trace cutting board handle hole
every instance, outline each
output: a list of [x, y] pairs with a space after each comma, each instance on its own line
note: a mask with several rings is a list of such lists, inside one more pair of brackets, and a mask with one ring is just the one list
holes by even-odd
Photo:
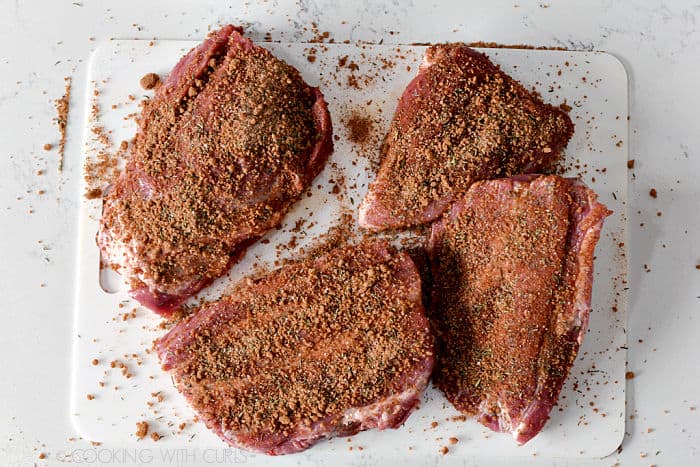
[[109, 266], [105, 265], [101, 262], [99, 269], [99, 282], [100, 286], [104, 292], [111, 294], [117, 293], [122, 290], [123, 286], [123, 282], [121, 276]]

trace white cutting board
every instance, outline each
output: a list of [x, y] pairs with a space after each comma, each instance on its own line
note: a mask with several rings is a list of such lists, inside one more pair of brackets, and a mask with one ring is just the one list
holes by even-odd
[[[529, 87], [537, 89], [548, 103], [568, 102], [577, 131], [567, 149], [567, 161], [580, 161], [583, 180], [600, 194], [600, 200], [616, 213], [607, 220], [597, 251], [590, 329], [555, 409], [543, 432], [524, 447], [517, 447], [509, 436], [493, 433], [473, 421], [450, 420], [458, 414], [437, 390], [429, 387], [419, 408], [399, 430], [369, 431], [351, 437], [322, 442], [304, 453], [276, 458], [233, 451], [238, 460], [273, 465], [376, 463], [395, 459], [423, 466], [444, 457], [438, 450], [447, 445], [450, 459], [523, 456], [556, 457], [603, 457], [618, 447], [624, 435], [626, 336], [625, 248], [617, 244], [626, 242], [627, 150], [627, 77], [621, 62], [606, 53], [499, 49], [483, 49], [504, 70]], [[161, 371], [155, 353], [148, 353], [153, 340], [163, 334], [157, 316], [131, 300], [117, 278], [103, 278], [119, 291], [107, 293], [101, 288], [98, 269], [99, 255], [95, 240], [102, 201], [83, 199], [81, 207], [74, 337], [71, 415], [76, 430], [86, 439], [119, 445], [155, 449], [187, 447], [192, 452], [226, 447], [200, 423], [192, 423], [193, 414], [173, 387], [170, 376]], [[304, 197], [287, 216], [283, 229], [268, 233], [269, 244], [256, 243], [230, 273], [205, 292], [205, 296], [215, 297], [257, 265], [268, 266], [275, 260], [275, 245], [290, 240], [289, 228], [301, 217], [317, 223], [297, 239], [299, 249], [336, 224], [341, 209], [354, 213], [373, 175], [365, 154], [377, 148], [360, 151], [350, 143], [344, 122], [352, 111], [360, 111], [377, 120], [376, 130], [383, 136], [403, 88], [414, 75], [425, 47], [419, 46], [266, 43], [260, 44], [299, 69], [310, 84], [320, 86], [328, 102], [336, 134], [335, 150], [325, 171], [316, 179], [310, 197]], [[135, 122], [124, 117], [138, 110], [138, 101], [152, 93], [141, 90], [138, 79], [149, 71], [165, 76], [181, 56], [197, 43], [186, 41], [114, 41], [103, 43], [92, 56], [89, 69], [88, 113], [93, 102], [99, 104], [100, 113], [85, 122], [85, 158], [93, 157], [102, 146], [90, 131], [97, 124], [109, 132], [115, 146], [134, 136]], [[348, 69], [337, 69], [338, 59], [347, 55], [361, 67], [355, 75], [374, 77], [357, 89], [347, 85]], [[156, 445], [150, 438], [136, 441], [136, 421], [146, 420], [163, 437]], [[344, 200], [331, 193], [329, 178], [337, 179], [345, 175]], [[127, 363], [130, 379], [108, 364], [115, 359]], [[136, 308], [136, 317], [123, 322], [120, 315]], [[307, 59], [310, 46], [318, 49], [313, 63]], [[381, 58], [393, 60], [394, 65], [384, 69]], [[150, 395], [158, 391], [163, 395], [162, 403]], [[454, 445], [447, 443], [450, 436], [460, 440]], [[188, 423], [181, 433], [177, 426], [183, 421]], [[99, 96], [92, 95], [96, 84]]]

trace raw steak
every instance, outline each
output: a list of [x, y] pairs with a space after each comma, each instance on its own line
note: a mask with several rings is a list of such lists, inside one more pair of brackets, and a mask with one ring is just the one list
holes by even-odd
[[418, 403], [433, 368], [433, 338], [422, 306], [420, 275], [407, 253], [395, 253], [385, 242], [375, 241], [357, 246], [340, 247], [318, 258], [291, 265], [239, 286], [231, 295], [206, 305], [188, 319], [181, 322], [155, 344], [164, 369], [171, 372], [179, 389], [209, 428], [232, 446], [273, 455], [292, 453], [306, 449], [323, 438], [351, 435], [370, 428], [398, 428]]
[[183, 301], [226, 272], [252, 242], [280, 223], [284, 215], [322, 169], [332, 149], [330, 117], [321, 92], [305, 83], [298, 71], [241, 35], [241, 29], [229, 25], [213, 33], [200, 45], [183, 57], [152, 99], [145, 104], [133, 148], [125, 169], [105, 199], [98, 241], [104, 261], [120, 271], [130, 285], [132, 295], [143, 304], [166, 316]]
[[439, 345], [435, 382], [458, 410], [477, 419], [492, 430], [511, 433], [519, 445], [527, 442], [542, 429], [573, 363], [587, 328], [590, 309], [594, 251], [604, 219], [612, 212], [596, 201], [597, 195], [577, 180], [535, 175], [479, 182], [453, 204], [440, 221], [433, 225], [428, 247], [434, 281], [430, 317], [435, 320]]
[[407, 227], [433, 221], [447, 208], [453, 199], [466, 191], [474, 181], [524, 173], [543, 172], [555, 164], [573, 133], [573, 125], [566, 113], [542, 102], [539, 98], [503, 72], [484, 55], [462, 44], [442, 44], [428, 48], [417, 75], [405, 89], [382, 147], [382, 161], [377, 175], [359, 209], [359, 225], [374, 231]]

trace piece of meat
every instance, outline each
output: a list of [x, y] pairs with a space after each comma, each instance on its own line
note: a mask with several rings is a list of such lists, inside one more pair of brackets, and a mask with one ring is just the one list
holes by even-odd
[[255, 240], [280, 223], [284, 215], [322, 169], [332, 150], [332, 133], [330, 117], [321, 92], [305, 83], [298, 71], [241, 35], [242, 29], [229, 25], [212, 33], [205, 41], [182, 58], [152, 99], [145, 102], [134, 144], [124, 172], [114, 184], [104, 202], [98, 241], [103, 259], [125, 277], [135, 298], [144, 305], [167, 316], [186, 299], [226, 272]]
[[389, 131], [382, 146], [382, 161], [377, 175], [359, 209], [359, 222], [362, 227], [374, 231], [406, 227], [432, 222], [447, 208], [453, 199], [466, 191], [474, 181], [512, 175], [547, 171], [559, 160], [561, 152], [573, 134], [573, 125], [567, 114], [557, 108], [543, 103], [540, 98], [504, 73], [484, 55], [462, 44], [442, 44], [428, 48], [417, 75], [406, 88], [399, 102]]
[[533, 175], [477, 182], [449, 208], [441, 220], [434, 224], [427, 245], [434, 282], [429, 316], [434, 323], [438, 339], [438, 357], [435, 382], [457, 409], [496, 431], [509, 432], [519, 444], [526, 443], [542, 429], [573, 363], [587, 328], [590, 309], [594, 251], [605, 217], [612, 213], [597, 201], [597, 195], [575, 179]]
[[171, 373], [179, 390], [210, 429], [233, 447], [275, 455], [302, 451], [324, 438], [352, 435], [362, 430], [398, 428], [417, 405], [433, 369], [433, 339], [421, 300], [421, 280], [415, 265], [406, 253], [397, 253], [382, 241], [371, 241], [355, 246], [339, 247], [320, 257], [287, 266], [255, 280], [249, 279], [231, 294], [214, 303], [204, 305], [197, 313], [182, 321], [155, 344], [165, 370]]

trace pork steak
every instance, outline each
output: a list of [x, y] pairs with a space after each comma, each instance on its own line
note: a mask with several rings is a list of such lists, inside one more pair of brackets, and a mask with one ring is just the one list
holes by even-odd
[[232, 446], [273, 455], [293, 453], [306, 449], [323, 438], [351, 435], [370, 428], [395, 428], [401, 425], [418, 403], [433, 368], [433, 339], [421, 300], [421, 282], [417, 269], [407, 254], [394, 252], [385, 242], [375, 241], [335, 249], [321, 257], [290, 265], [255, 280], [250, 279], [225, 298], [204, 306], [195, 314], [178, 324], [156, 343], [156, 348], [165, 369], [173, 375], [177, 387], [208, 427]]
[[205, 41], [182, 58], [152, 99], [145, 103], [134, 144], [124, 172], [116, 181], [104, 201], [98, 241], [103, 259], [125, 277], [135, 299], [165, 316], [186, 299], [226, 272], [252, 242], [280, 223], [284, 215], [322, 169], [332, 149], [331, 120], [321, 92], [305, 83], [298, 71], [242, 36], [242, 29], [229, 25], [212, 33]]
[[438, 339], [438, 358], [435, 382], [457, 409], [496, 431], [509, 432], [519, 444], [524, 444], [543, 429], [576, 356], [587, 328], [590, 309], [594, 251], [604, 219], [611, 212], [596, 200], [598, 196], [576, 179], [532, 175], [474, 183], [464, 196], [455, 201], [440, 221], [433, 224], [427, 247], [434, 279], [430, 316], [434, 321]]
[[462, 44], [442, 44], [428, 48], [417, 74], [404, 91], [381, 149], [382, 159], [378, 173], [359, 209], [359, 224], [373, 231], [413, 226], [435, 221], [457, 195], [465, 192], [474, 181], [505, 176], [546, 171], [559, 160], [561, 152], [573, 134], [573, 125], [567, 114], [557, 108], [543, 103], [541, 99], [504, 73], [484, 55]]

